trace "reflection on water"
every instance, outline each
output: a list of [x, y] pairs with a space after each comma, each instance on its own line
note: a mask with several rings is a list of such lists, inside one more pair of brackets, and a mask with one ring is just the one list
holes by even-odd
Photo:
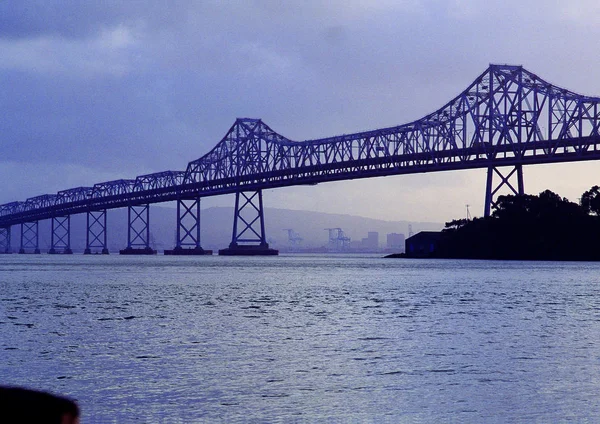
[[0, 373], [3, 383], [53, 391], [76, 398], [82, 408], [84, 422], [137, 421], [159, 422], [299, 420], [436, 422], [444, 419], [458, 422], [591, 420], [600, 415], [600, 264], [583, 263], [385, 260], [374, 256], [286, 256], [263, 258], [209, 257], [30, 256], [2, 255], [0, 261]]

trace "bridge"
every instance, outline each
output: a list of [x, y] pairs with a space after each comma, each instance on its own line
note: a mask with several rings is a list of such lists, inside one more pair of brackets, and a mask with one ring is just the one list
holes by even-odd
[[79, 187], [0, 205], [0, 251], [11, 252], [11, 226], [21, 225], [20, 252], [39, 252], [38, 221], [52, 219], [51, 252], [70, 252], [70, 215], [87, 213], [87, 254], [95, 248], [106, 252], [106, 210], [117, 208], [128, 208], [129, 231], [127, 245], [122, 253], [153, 253], [149, 246], [149, 204], [177, 201], [177, 238], [173, 254], [205, 254], [200, 243], [200, 201], [203, 197], [235, 193], [235, 209], [231, 245], [220, 254], [273, 254], [266, 241], [262, 194], [263, 189], [383, 176], [480, 168], [487, 169], [484, 215], [489, 216], [499, 190], [504, 187], [515, 194], [524, 194], [523, 165], [600, 159], [600, 98], [577, 94], [549, 83], [520, 66], [491, 65], [472, 84], [440, 109], [418, 120], [403, 125], [321, 139], [296, 142], [278, 134], [259, 119], [237, 119], [225, 136], [210, 152], [188, 164], [185, 171], [167, 171], [120, 180], [99, 183], [91, 187]]

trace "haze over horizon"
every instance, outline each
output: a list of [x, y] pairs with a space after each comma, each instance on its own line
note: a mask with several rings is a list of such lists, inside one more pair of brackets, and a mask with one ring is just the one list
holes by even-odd
[[[328, 228], [341, 228], [346, 236], [354, 242], [359, 242], [372, 231], [379, 232], [379, 248], [385, 248], [387, 244], [387, 235], [391, 233], [400, 233], [408, 237], [410, 229], [415, 233], [422, 231], [436, 231], [443, 228], [443, 223], [423, 222], [408, 222], [403, 220], [387, 221], [350, 215], [272, 208], [266, 208], [265, 212], [267, 240], [271, 246], [284, 250], [291, 247], [302, 248], [312, 248], [326, 246], [328, 242]], [[203, 248], [216, 250], [228, 246], [230, 242], [234, 210], [233, 206], [201, 208], [201, 244]], [[161, 252], [165, 249], [170, 249], [175, 246], [176, 210], [170, 203], [151, 205], [150, 214], [150, 245]], [[107, 221], [108, 225], [107, 244], [110, 251], [117, 252], [127, 246], [127, 208], [108, 210]], [[70, 245], [76, 255], [83, 253], [86, 245], [86, 214], [74, 215], [71, 221], [71, 234]], [[39, 245], [42, 252], [46, 252], [51, 248], [50, 231], [50, 219], [40, 222]], [[288, 239], [288, 228], [303, 239], [295, 246], [291, 245]], [[12, 226], [13, 251], [20, 236], [20, 226]], [[101, 250], [95, 247], [94, 252]]]
[[[379, 1], [366, 6], [357, 1], [284, 3], [273, 1], [222, 2], [214, 1], [129, 1], [77, 2], [52, 0], [21, 2], [11, 0], [0, 2], [0, 76], [4, 89], [0, 127], [0, 204], [79, 186], [167, 170], [181, 170], [215, 146], [237, 117], [259, 118], [280, 134], [299, 141], [403, 124], [433, 112], [467, 87], [491, 63], [519, 64], [553, 84], [587, 95], [600, 95], [600, 81], [595, 76], [600, 60], [595, 52], [600, 30], [600, 3], [592, 1], [519, 1], [431, 0]], [[485, 170], [470, 170], [388, 177], [267, 190], [263, 193], [266, 207], [349, 214], [377, 219], [440, 222], [464, 216], [466, 203], [474, 216], [483, 214]], [[574, 201], [591, 186], [600, 183], [599, 164], [591, 163], [525, 166], [525, 191], [534, 195], [547, 188]], [[203, 206], [233, 206], [232, 195], [203, 200]]]

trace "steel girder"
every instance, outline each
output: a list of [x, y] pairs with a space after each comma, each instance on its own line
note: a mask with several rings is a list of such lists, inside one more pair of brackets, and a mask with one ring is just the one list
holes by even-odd
[[7, 227], [0, 228], [0, 254], [4, 253], [5, 254], [12, 253], [11, 248], [11, 226]]
[[39, 243], [39, 224], [38, 220], [33, 222], [25, 222], [21, 223], [21, 227], [20, 248], [19, 253], [24, 254], [28, 249], [32, 249], [34, 254], [40, 254]]
[[136, 178], [133, 191], [138, 192], [144, 192], [158, 189], [173, 188], [177, 187], [183, 184], [185, 177], [185, 171], [165, 171], [157, 173], [140, 176]]
[[0, 205], [0, 219], [2, 216], [11, 215], [17, 213], [18, 211], [19, 206], [22, 202], [15, 201], [7, 204]]
[[140, 206], [130, 206], [128, 209], [128, 242], [127, 247], [128, 249], [135, 248], [150, 248], [149, 211], [149, 204]]
[[[496, 207], [497, 202], [496, 201], [497, 194], [502, 187], [507, 187], [512, 195], [523, 195], [524, 191], [523, 172], [521, 163], [513, 167], [507, 174], [503, 174], [497, 167], [490, 167], [487, 171], [486, 190], [486, 194], [484, 208], [484, 216], [490, 216], [492, 207]], [[501, 178], [499, 182], [494, 188], [493, 181], [495, 176]], [[516, 177], [516, 184], [511, 183], [511, 178], [513, 181]]]
[[230, 248], [234, 248], [243, 245], [256, 245], [268, 248], [265, 231], [262, 195], [262, 190], [251, 192], [237, 192], [236, 194], [232, 240], [230, 244]]
[[90, 187], [78, 187], [76, 188], [70, 189], [62, 191], [59, 191], [55, 200], [55, 205], [73, 204], [79, 202], [84, 202], [90, 198], [94, 189]]
[[600, 98], [580, 95], [550, 84], [520, 66], [490, 65], [468, 88], [435, 112], [408, 124], [359, 133], [301, 142], [294, 142], [278, 134], [258, 119], [238, 119], [219, 143], [206, 155], [189, 163], [185, 171], [167, 171], [138, 177], [134, 180], [118, 180], [97, 184], [91, 189], [73, 189], [0, 206], [0, 225], [4, 226], [62, 215], [151, 203], [295, 185], [380, 176], [463, 169], [484, 168], [600, 159]]
[[201, 200], [199, 198], [191, 200], [187, 200], [178, 199], [177, 204], [177, 219], [176, 242], [175, 249], [181, 249], [184, 247], [191, 247], [197, 249], [201, 249], [200, 204]]
[[86, 247], [83, 254], [91, 254], [93, 249], [98, 248], [102, 254], [109, 254], [107, 246], [107, 210], [102, 210], [98, 211], [87, 211], [86, 228]]
[[62, 249], [62, 252], [66, 254], [73, 254], [70, 245], [70, 215], [62, 217], [52, 217], [51, 222], [51, 247], [48, 253], [53, 254], [58, 253], [58, 249]]
[[600, 140], [598, 128], [600, 123], [599, 99], [578, 95], [551, 85], [520, 67], [493, 65], [466, 90], [438, 111], [410, 124], [366, 132], [298, 143], [292, 142], [275, 133], [259, 120], [239, 119], [219, 144], [207, 155], [188, 165], [186, 182], [191, 183], [225, 181], [233, 178], [243, 180], [249, 177], [260, 180], [295, 178], [308, 174], [325, 176], [340, 173], [339, 179], [344, 179], [353, 173], [385, 169], [391, 174], [398, 173], [399, 169], [449, 165], [455, 169], [478, 168], [484, 160], [493, 165], [496, 161], [509, 158], [523, 161], [527, 157], [550, 157], [570, 153], [582, 157], [589, 152], [598, 150]]
[[55, 203], [57, 196], [56, 194], [46, 194], [27, 199], [22, 205], [23, 210], [40, 209], [47, 208], [53, 206]]
[[136, 180], [127, 180], [121, 179], [119, 180], [111, 181], [95, 184], [91, 194], [91, 198], [102, 198], [114, 196], [126, 195], [131, 193], [135, 184]]

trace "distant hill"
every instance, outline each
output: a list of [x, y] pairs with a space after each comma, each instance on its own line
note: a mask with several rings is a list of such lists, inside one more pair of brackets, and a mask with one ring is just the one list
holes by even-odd
[[[324, 229], [339, 227], [353, 240], [360, 240], [366, 237], [369, 231], [379, 232], [379, 241], [381, 246], [385, 246], [387, 233], [402, 233], [408, 236], [409, 229], [410, 224], [414, 233], [424, 230], [440, 230], [444, 224], [437, 223], [398, 221], [388, 221], [349, 215], [281, 209], [267, 209], [265, 213], [267, 230], [267, 236], [274, 246], [287, 245], [287, 233], [283, 230], [290, 227], [303, 238], [303, 244], [308, 247], [318, 247], [328, 244], [328, 232]], [[233, 215], [233, 209], [231, 209], [231, 218]]]
[[[318, 247], [328, 244], [328, 233], [325, 228], [339, 227], [353, 240], [359, 240], [367, 236], [368, 231], [378, 231], [380, 246], [385, 246], [386, 234], [394, 232], [408, 234], [410, 224], [414, 233], [425, 230], [440, 230], [444, 225], [440, 223], [397, 221], [387, 221], [349, 215], [283, 209], [267, 208], [265, 212], [265, 222], [268, 241], [274, 247], [283, 247], [288, 245], [288, 236], [285, 229], [291, 228], [303, 238], [302, 245], [306, 247]], [[227, 247], [231, 240], [234, 211], [232, 207], [211, 207], [201, 211], [201, 233], [202, 247], [209, 249], [217, 249]], [[151, 206], [150, 213], [150, 225], [151, 241], [154, 247], [160, 251], [172, 248], [175, 242], [176, 222], [176, 209], [167, 207]], [[108, 244], [110, 252], [115, 252], [127, 245], [127, 209], [108, 210]], [[71, 217], [71, 245], [75, 253], [83, 251], [86, 242], [85, 237], [86, 215], [82, 214]], [[40, 249], [44, 252], [50, 248], [50, 220], [40, 221]], [[13, 251], [18, 250], [20, 239], [20, 226], [14, 226], [12, 232], [12, 243]]]

